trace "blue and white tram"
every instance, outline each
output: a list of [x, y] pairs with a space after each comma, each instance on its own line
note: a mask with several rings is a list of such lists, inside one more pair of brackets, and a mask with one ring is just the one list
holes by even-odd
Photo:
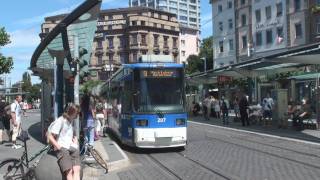
[[187, 137], [187, 115], [185, 105], [185, 94], [184, 71], [184, 66], [180, 64], [170, 63], [139, 63], [135, 64], [125, 64], [115, 73], [105, 85], [104, 89], [107, 89], [107, 103], [110, 108], [108, 115], [108, 124], [111, 129], [118, 137], [122, 143], [141, 148], [182, 147], [186, 145]]

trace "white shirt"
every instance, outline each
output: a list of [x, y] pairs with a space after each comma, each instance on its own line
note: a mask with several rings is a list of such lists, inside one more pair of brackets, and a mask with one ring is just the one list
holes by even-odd
[[269, 98], [265, 98], [263, 101], [263, 102], [267, 102], [263, 105], [263, 109], [266, 110], [272, 110], [274, 105], [274, 102], [272, 98], [271, 97]]
[[19, 123], [21, 123], [21, 118], [22, 112], [21, 107], [17, 101], [15, 101], [15, 102], [11, 104], [11, 112], [14, 113], [15, 113], [16, 118], [16, 122]]
[[51, 124], [48, 130], [50, 133], [58, 135], [58, 141], [57, 141], [60, 146], [65, 148], [68, 149], [70, 148], [71, 144], [73, 144], [72, 140], [73, 138], [73, 127], [71, 123], [66, 119], [62, 116], [61, 116], [53, 122], [52, 126]]

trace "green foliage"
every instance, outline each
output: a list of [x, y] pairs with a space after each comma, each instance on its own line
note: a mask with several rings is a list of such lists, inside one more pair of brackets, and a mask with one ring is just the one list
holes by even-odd
[[92, 89], [101, 83], [102, 82], [94, 80], [90, 80], [85, 82], [80, 86], [80, 94], [86, 94], [92, 91]]
[[203, 39], [202, 43], [200, 47], [200, 52], [198, 56], [196, 55], [190, 55], [187, 59], [187, 63], [186, 72], [187, 74], [191, 74], [197, 72], [203, 72], [204, 70], [204, 61], [200, 58], [206, 58], [207, 65], [206, 63], [207, 70], [209, 70], [213, 68], [213, 40], [211, 35], [210, 37]]
[[[13, 62], [12, 57], [7, 57], [3, 56], [0, 52], [0, 74], [6, 73], [10, 73], [10, 72], [13, 68]], [[0, 48], [5, 45], [10, 43], [10, 38], [9, 34], [6, 33], [5, 28], [1, 27], [3, 28], [0, 28]]]

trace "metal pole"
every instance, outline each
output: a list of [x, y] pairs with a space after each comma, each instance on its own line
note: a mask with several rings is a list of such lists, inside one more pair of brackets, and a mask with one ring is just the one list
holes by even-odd
[[57, 75], [57, 59], [58, 58], [54, 57], [54, 91], [55, 89], [54, 94], [54, 119], [58, 119], [58, 105], [57, 98], [58, 100], [57, 95], [58, 90], [57, 87], [57, 78], [58, 80]]
[[[75, 59], [77, 63], [76, 68], [76, 72], [77, 72], [75, 77], [74, 84], [74, 102], [76, 105], [80, 105], [79, 94], [79, 75], [80, 71], [79, 66], [79, 48], [78, 37], [76, 36], [74, 36], [74, 59]], [[79, 117], [75, 120], [74, 129], [75, 127], [76, 136], [79, 137], [80, 129], [80, 124]]]
[[205, 61], [204, 66], [205, 74], [207, 70], [207, 58], [205, 56], [204, 61]]

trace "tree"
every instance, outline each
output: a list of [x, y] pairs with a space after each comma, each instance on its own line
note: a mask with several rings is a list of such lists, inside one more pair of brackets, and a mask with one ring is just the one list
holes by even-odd
[[[10, 73], [10, 72], [13, 68], [13, 62], [12, 57], [7, 57], [3, 56], [0, 52], [0, 75], [4, 73]], [[10, 38], [9, 34], [7, 34], [4, 27], [0, 28], [0, 48], [10, 43]]]
[[212, 69], [213, 67], [213, 41], [212, 36], [211, 36], [204, 39], [203, 40], [200, 47], [200, 52], [198, 56], [196, 55], [191, 55], [187, 58], [187, 62], [188, 64], [186, 68], [186, 72], [187, 74], [191, 74], [197, 72], [203, 72], [204, 70], [204, 61], [200, 58], [206, 58], [206, 64], [207, 70]]
[[28, 72], [24, 72], [26, 73], [23, 73], [22, 80], [23, 83], [21, 87], [22, 87], [22, 91], [26, 92], [30, 92], [32, 85], [31, 81], [31, 77], [29, 73]]

